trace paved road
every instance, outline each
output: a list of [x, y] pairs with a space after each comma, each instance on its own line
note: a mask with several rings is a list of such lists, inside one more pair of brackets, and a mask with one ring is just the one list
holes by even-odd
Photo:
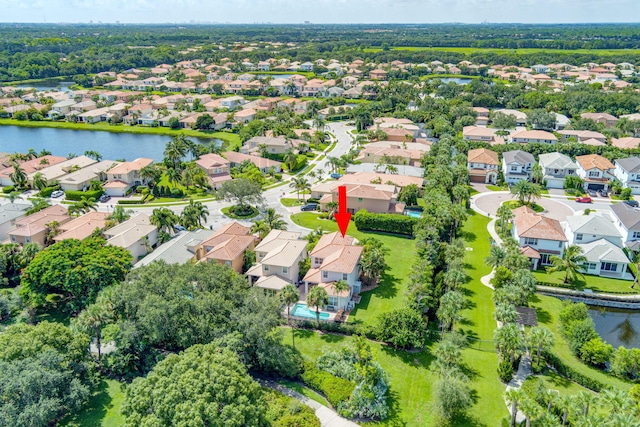
[[[476, 209], [489, 215], [495, 218], [497, 210], [502, 203], [506, 201], [514, 200], [513, 195], [506, 191], [504, 192], [490, 192], [478, 194], [472, 197]], [[546, 210], [545, 215], [560, 221], [565, 221], [566, 217], [574, 214], [574, 209], [562, 200], [558, 199], [541, 198], [535, 201]], [[581, 204], [573, 202], [576, 206]]]

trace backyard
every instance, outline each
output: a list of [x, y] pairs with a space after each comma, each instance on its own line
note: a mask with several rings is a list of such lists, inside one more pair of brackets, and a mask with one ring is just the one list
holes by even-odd
[[590, 289], [594, 292], [607, 293], [635, 294], [640, 293], [640, 286], [636, 285], [635, 289], [630, 288], [634, 281], [602, 277], [598, 276], [590, 275], [579, 276], [576, 282], [572, 284], [563, 284], [564, 274], [563, 272], [548, 273], [544, 270], [536, 270], [534, 274], [540, 285], [568, 288], [581, 291], [585, 289]]

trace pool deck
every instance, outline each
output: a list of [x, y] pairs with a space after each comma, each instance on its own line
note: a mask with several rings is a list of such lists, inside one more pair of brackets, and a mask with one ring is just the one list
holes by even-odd
[[[335, 322], [335, 317], [336, 319], [337, 312], [332, 312], [321, 310], [320, 313], [325, 313], [330, 316], [326, 319], [319, 318], [321, 321], [330, 322]], [[295, 316], [291, 311], [290, 318], [298, 320], [307, 320], [314, 321], [316, 320], [315, 315], [313, 318], [309, 317], [299, 316]], [[287, 318], [287, 308], [285, 305], [282, 312], [283, 317]], [[306, 305], [305, 301], [301, 300], [291, 306], [293, 312], [293, 307], [297, 304], [302, 304]]]

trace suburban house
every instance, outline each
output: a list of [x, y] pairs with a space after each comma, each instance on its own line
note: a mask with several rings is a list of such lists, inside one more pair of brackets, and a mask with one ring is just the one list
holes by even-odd
[[499, 114], [510, 115], [514, 117], [516, 121], [516, 126], [525, 126], [527, 121], [527, 117], [526, 113], [517, 110], [511, 109], [497, 109], [499, 110], [494, 110], [494, 115]]
[[97, 161], [86, 156], [82, 155], [56, 164], [45, 167], [27, 175], [28, 183], [33, 184], [33, 177], [39, 172], [46, 180], [48, 185], [68, 174], [79, 170], [90, 165], [97, 163]]
[[531, 178], [532, 174], [532, 170], [536, 160], [532, 154], [519, 150], [503, 152], [502, 163], [502, 170], [505, 182], [509, 184], [513, 184], [523, 180], [527, 180]]
[[283, 154], [289, 150], [294, 150], [298, 148], [299, 144], [299, 140], [293, 140], [283, 137], [276, 137], [256, 136], [246, 141], [239, 151], [244, 154], [256, 153], [260, 154], [261, 150], [261, 146], [264, 146], [268, 154]]
[[630, 262], [623, 250], [606, 239], [601, 239], [591, 242], [577, 245], [582, 249], [587, 261], [584, 265], [586, 274], [617, 278], [629, 280], [633, 280], [633, 276], [627, 272], [627, 267]]
[[512, 143], [534, 143], [553, 144], [557, 143], [557, 137], [551, 133], [546, 131], [540, 130], [527, 130], [523, 131], [517, 132], [511, 134], [509, 138]]
[[561, 130], [557, 132], [562, 136], [562, 142], [568, 142], [572, 138], [579, 143], [583, 143], [589, 140], [597, 140], [603, 143], [606, 143], [607, 137], [600, 132], [585, 130]]
[[[305, 286], [305, 293], [308, 293], [309, 284], [314, 284], [322, 287], [327, 291], [329, 298], [328, 309], [339, 310], [349, 309], [352, 296], [361, 293], [360, 270], [360, 259], [363, 250], [363, 246], [357, 246], [354, 238], [347, 235], [343, 238], [339, 231], [322, 236], [310, 254], [311, 267], [303, 279]], [[334, 282], [345, 280], [350, 290], [337, 293], [333, 287]]]
[[640, 157], [630, 157], [615, 160], [614, 163], [615, 167], [614, 172], [615, 176], [622, 184], [624, 188], [630, 188], [633, 195], [637, 195], [640, 194]]
[[73, 219], [67, 213], [66, 208], [60, 205], [54, 205], [26, 217], [16, 220], [14, 224], [15, 228], [11, 230], [7, 233], [11, 242], [23, 245], [26, 243], [33, 242], [40, 244], [40, 246], [45, 247], [46, 237], [49, 231], [47, 224], [56, 222], [61, 225]]
[[[259, 287], [274, 290], [273, 285], [280, 283], [282, 285], [298, 283], [300, 270], [299, 263], [307, 257], [307, 252], [306, 247], [308, 242], [300, 238], [301, 233], [278, 230], [271, 230], [267, 236], [255, 247], [256, 259], [256, 264], [251, 267], [246, 273], [250, 282]], [[281, 281], [271, 280], [267, 282], [270, 285], [264, 285], [265, 281], [272, 276], [277, 276]], [[254, 277], [257, 281], [253, 282]]]
[[539, 154], [539, 164], [542, 169], [544, 177], [543, 180], [546, 184], [546, 188], [553, 188], [560, 189], [564, 188], [564, 180], [566, 176], [577, 175], [578, 165], [565, 155], [558, 152]]
[[[349, 172], [338, 179], [338, 182], [342, 184], [380, 184], [393, 185], [397, 187], [402, 188], [413, 183], [420, 188], [424, 185], [424, 181], [423, 174], [408, 176], [410, 175], [403, 175], [401, 171], [404, 168], [411, 168], [413, 167], [400, 165], [398, 168], [398, 173], [369, 172], [365, 171], [351, 173]], [[364, 163], [356, 166], [371, 165], [371, 164]], [[384, 166], [380, 169], [384, 171]]]
[[640, 145], [640, 138], [636, 137], [624, 137], [622, 138], [611, 138], [611, 144], [612, 146], [624, 149], [637, 149]]
[[107, 244], [124, 248], [132, 254], [134, 262], [152, 251], [157, 244], [158, 240], [158, 230], [156, 226], [151, 224], [149, 215], [140, 213], [123, 222], [102, 232], [107, 240]]
[[60, 233], [52, 239], [57, 242], [67, 239], [72, 239], [83, 240], [91, 236], [97, 229], [102, 230], [106, 227], [107, 219], [109, 214], [100, 212], [89, 212], [59, 226]]
[[[367, 144], [361, 151], [356, 160], [365, 163], [381, 163], [394, 164], [415, 166], [419, 166], [422, 157], [428, 149], [427, 145], [416, 143], [403, 144], [396, 142], [389, 142], [383, 146], [377, 145], [372, 145], [378, 143]], [[408, 144], [422, 149], [415, 149], [403, 148]]]
[[609, 188], [610, 180], [615, 178], [614, 172], [615, 166], [606, 158], [596, 154], [590, 154], [592, 155], [577, 156], [576, 161], [578, 165], [577, 174], [579, 176], [584, 180], [584, 189], [597, 191], [600, 190], [607, 192]]
[[467, 165], [469, 172], [471, 182], [481, 183], [496, 184], [498, 177], [498, 172], [499, 162], [497, 153], [493, 151], [483, 148], [469, 150], [468, 155], [468, 163]]
[[[393, 165], [397, 173], [392, 170], [394, 172], [389, 171], [388, 164], [359, 163], [359, 164], [348, 165], [346, 169], [347, 175], [350, 175], [360, 173], [372, 174], [376, 175], [370, 179], [376, 179], [380, 177], [381, 183], [386, 183], [387, 180], [392, 180], [396, 175], [404, 178], [408, 177], [415, 178], [420, 178], [423, 182], [424, 172], [424, 168], [405, 165]], [[420, 186], [423, 184], [415, 183]]]
[[614, 224], [610, 216], [606, 214], [593, 213], [589, 215], [575, 215], [567, 217], [564, 230], [569, 244], [585, 244], [604, 239], [619, 247], [623, 247], [622, 234]]
[[473, 107], [473, 109], [476, 113], [476, 126], [485, 126], [488, 124], [489, 120], [489, 109], [482, 107]]
[[590, 119], [597, 123], [601, 123], [608, 127], [615, 126], [618, 121], [618, 118], [610, 114], [606, 113], [582, 113], [580, 118], [586, 119]]
[[155, 261], [162, 261], [168, 264], [184, 264], [195, 258], [197, 249], [202, 242], [210, 237], [213, 233], [212, 231], [203, 229], [198, 229], [194, 231], [182, 231], [176, 234], [173, 238], [159, 246], [152, 252], [133, 265], [133, 268], [138, 268], [149, 264]]
[[[21, 169], [28, 175], [53, 165], [58, 164], [67, 160], [66, 158], [57, 156], [48, 155], [46, 156], [40, 157], [19, 163]], [[11, 178], [14, 171], [13, 165], [6, 168], [1, 170], [0, 171], [0, 185], [5, 186], [12, 186], [14, 183]]]
[[8, 203], [0, 205], [0, 243], [8, 239], [8, 232], [14, 225], [16, 221], [26, 215], [26, 211], [30, 209], [33, 205], [26, 203], [14, 202], [16, 203]]
[[332, 181], [316, 185], [311, 188], [311, 196], [319, 199], [319, 203], [323, 211], [329, 210], [328, 203], [338, 203], [338, 186], [346, 186], [347, 210], [352, 213], [355, 213], [361, 209], [365, 209], [369, 212], [374, 213], [403, 213], [405, 204], [397, 202], [398, 189], [393, 185], [379, 184], [350, 184], [345, 182], [335, 181]]
[[220, 264], [229, 266], [238, 273], [241, 273], [245, 262], [245, 252], [254, 248], [256, 238], [250, 232], [250, 227], [246, 227], [236, 222], [233, 222], [222, 227], [207, 239], [202, 242], [196, 251], [198, 260], [210, 262], [216, 262]]
[[248, 108], [235, 112], [233, 116], [236, 121], [239, 122], [243, 123], [247, 123], [255, 119], [257, 112], [254, 108]]
[[98, 181], [103, 182], [107, 180], [107, 171], [121, 163], [110, 160], [103, 160], [103, 161], [95, 163], [74, 172], [68, 174], [60, 178], [58, 181], [62, 190], [84, 191], [88, 189], [90, 186], [91, 181]]
[[624, 203], [612, 204], [611, 208], [614, 218], [614, 223], [622, 235], [622, 239], [627, 247], [637, 252], [640, 250], [640, 208], [635, 208]]
[[562, 256], [567, 239], [559, 221], [538, 214], [526, 205], [513, 210], [514, 217], [513, 221], [512, 234], [514, 238], [518, 243], [522, 251], [531, 261], [531, 266], [533, 270], [543, 266], [551, 265], [550, 257], [554, 256]]
[[479, 126], [465, 126], [463, 129], [463, 139], [469, 141], [487, 142], [491, 144], [491, 145], [504, 144], [504, 139], [500, 136], [495, 135], [495, 131], [494, 130]]
[[230, 162], [220, 155], [213, 153], [209, 153], [201, 156], [195, 163], [198, 167], [204, 170], [208, 176], [213, 189], [218, 189], [220, 185], [224, 182], [232, 179], [230, 172]]
[[245, 154], [237, 152], [229, 151], [221, 154], [230, 162], [230, 167], [235, 167], [241, 164], [245, 161], [249, 161], [255, 165], [264, 173], [268, 173], [273, 168], [274, 172], [277, 173], [281, 172], [282, 168], [282, 163], [272, 160], [253, 155]]
[[139, 185], [143, 185], [146, 181], [140, 176], [141, 169], [152, 164], [154, 160], [147, 158], [138, 158], [133, 161], [121, 163], [109, 170], [107, 174], [108, 183], [104, 185], [105, 193], [110, 196], [126, 196], [127, 192], [132, 188]]

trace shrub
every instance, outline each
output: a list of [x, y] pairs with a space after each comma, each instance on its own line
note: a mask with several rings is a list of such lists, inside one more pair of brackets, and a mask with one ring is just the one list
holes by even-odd
[[172, 188], [171, 191], [171, 196], [176, 198], [184, 196], [183, 195], [183, 191], [179, 188]]
[[355, 387], [350, 381], [337, 377], [327, 372], [322, 371], [318, 369], [310, 363], [305, 363], [302, 378], [304, 384], [324, 394], [331, 405], [336, 406], [342, 402], [348, 401]]
[[613, 347], [609, 344], [605, 342], [599, 337], [597, 337], [586, 342], [580, 349], [580, 358], [584, 361], [598, 367], [603, 367], [610, 358], [613, 353]]
[[37, 197], [41, 197], [45, 198], [50, 197], [52, 193], [60, 188], [59, 184], [55, 186], [50, 186], [42, 189], [37, 195]]
[[633, 380], [638, 378], [640, 374], [640, 349], [632, 348], [634, 349], [628, 349], [622, 346], [613, 353], [613, 357], [611, 359], [611, 371], [617, 376], [621, 378]]
[[82, 197], [89, 198], [93, 198], [96, 202], [104, 192], [103, 190], [99, 190], [91, 191], [93, 190], [84, 191], [67, 190], [65, 193], [66, 199], [72, 201], [79, 201]]
[[513, 377], [513, 367], [510, 361], [505, 359], [500, 362], [498, 366], [498, 375], [500, 379], [503, 383], [509, 383]]
[[317, 198], [308, 198], [307, 201], [309, 203], [319, 203], [319, 199]]
[[8, 194], [14, 191], [15, 190], [15, 186], [5, 186], [2, 188], [2, 192], [5, 194]]
[[365, 210], [359, 210], [354, 217], [354, 221], [357, 229], [361, 231], [376, 231], [413, 236], [415, 224], [418, 222], [418, 219], [407, 216], [394, 214], [380, 214], [370, 213]]
[[143, 202], [140, 200], [120, 200], [119, 199], [118, 204], [127, 205], [132, 204], [130, 205], [136, 204], [140, 204]]
[[394, 347], [403, 349], [414, 348], [423, 348], [425, 341], [424, 332], [426, 325], [418, 311], [408, 308], [403, 308], [391, 312], [383, 313], [378, 317], [379, 321], [376, 330], [377, 339], [388, 343]]
[[282, 174], [278, 173], [274, 174], [274, 177], [276, 181], [281, 181], [282, 179]]
[[551, 353], [547, 353], [545, 358], [549, 365], [555, 369], [560, 375], [577, 383], [582, 386], [594, 391], [599, 392], [605, 387], [604, 384], [597, 380], [576, 371], [571, 367], [567, 365], [558, 357]]
[[592, 319], [588, 318], [581, 321], [573, 322], [569, 327], [566, 333], [566, 337], [573, 354], [579, 355], [582, 348], [588, 341], [599, 338], [594, 326]]

